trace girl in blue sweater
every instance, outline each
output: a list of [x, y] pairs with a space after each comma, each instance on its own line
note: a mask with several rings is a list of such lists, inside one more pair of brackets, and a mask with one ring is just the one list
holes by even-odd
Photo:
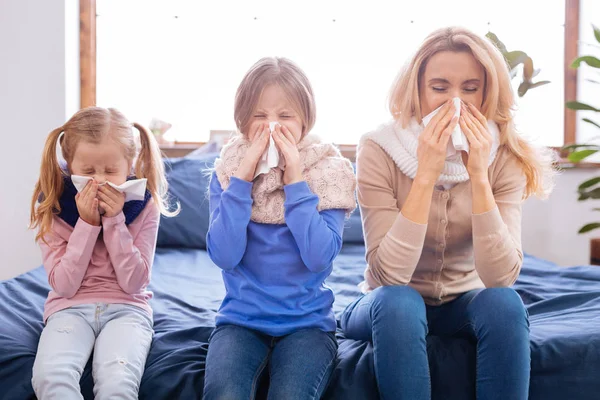
[[208, 252], [213, 262], [221, 268], [226, 289], [226, 295], [216, 317], [216, 329], [210, 338], [203, 399], [254, 399], [259, 379], [265, 372], [270, 377], [268, 399], [318, 399], [325, 391], [334, 366], [337, 349], [335, 334], [336, 324], [332, 307], [334, 295], [324, 282], [332, 270], [332, 262], [341, 249], [345, 216], [355, 208], [355, 182], [352, 166], [333, 145], [321, 143], [318, 138], [308, 134], [315, 122], [315, 104], [311, 86], [305, 74], [291, 61], [281, 58], [263, 58], [247, 72], [236, 93], [234, 116], [240, 134], [229, 141], [216, 161], [210, 187], [211, 222], [207, 238]]

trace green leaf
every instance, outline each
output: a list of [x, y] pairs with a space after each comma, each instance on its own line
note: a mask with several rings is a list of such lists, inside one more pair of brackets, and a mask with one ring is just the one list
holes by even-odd
[[533, 74], [534, 69], [533, 65], [533, 61], [530, 57], [526, 57], [524, 61], [523, 62], [523, 74], [524, 80], [529, 81], [531, 81]]
[[497, 36], [497, 35], [491, 32], [488, 32], [485, 36], [500, 50], [502, 54], [505, 54], [507, 51], [506, 47], [500, 40]]
[[585, 122], [589, 123], [596, 126], [596, 127], [600, 128], [600, 124], [597, 123], [587, 118], [586, 118], [581, 119]]
[[581, 201], [589, 199], [599, 199], [600, 197], [600, 188], [596, 188], [588, 191], [580, 191], [578, 201]]
[[566, 103], [566, 107], [573, 110], [587, 110], [591, 111], [600, 112], [600, 109], [597, 109], [591, 106], [590, 105], [575, 101], [570, 101]]
[[600, 183], [600, 177], [596, 177], [586, 181], [579, 185], [578, 190], [580, 192], [599, 183]]
[[[510, 68], [513, 69], [518, 65], [522, 63], [527, 67], [526, 60], [531, 60], [531, 73], [529, 76], [529, 80], [533, 71], [533, 63], [530, 57], [526, 53], [522, 51], [512, 51], [505, 54], [505, 57], [508, 63]], [[526, 73], [524, 70], [524, 74]], [[526, 72], [529, 73], [529, 71]]]
[[589, 232], [595, 229], [600, 228], [600, 223], [589, 223], [591, 224], [587, 224], [581, 228], [580, 229], [578, 233], [581, 234]]
[[570, 145], [566, 145], [561, 148], [561, 150], [566, 151], [571, 151], [582, 148], [595, 148], [599, 150], [600, 150], [600, 146], [599, 145], [591, 144], [572, 144]]
[[530, 81], [526, 80], [524, 80], [519, 86], [517, 91], [519, 96], [519, 97], [523, 97], [527, 92], [528, 90], [547, 84], [551, 82], [549, 81], [541, 81], [534, 83]]
[[530, 86], [529, 82], [525, 81], [523, 81], [519, 86], [517, 91], [519, 97], [523, 97], [526, 93], [529, 90]]
[[600, 44], [600, 29], [594, 25], [592, 23], [592, 27], [594, 31], [594, 34], [596, 39]]
[[572, 68], [579, 68], [582, 62], [586, 63], [590, 66], [594, 68], [600, 68], [600, 59], [597, 58], [592, 56], [581, 56], [574, 60], [571, 65]]
[[531, 89], [547, 84], [551, 83], [552, 82], [545, 80], [547, 81], [541, 81], [531, 84], [530, 85], [530, 89]]
[[598, 152], [600, 150], [591, 150], [590, 149], [586, 150], [576, 151], [568, 155], [569, 162], [570, 161], [574, 163], [575, 163], [579, 162], [588, 157]]

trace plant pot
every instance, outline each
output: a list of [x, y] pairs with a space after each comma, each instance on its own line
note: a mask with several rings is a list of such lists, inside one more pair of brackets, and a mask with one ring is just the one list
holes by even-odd
[[600, 265], [600, 238], [594, 238], [590, 240], [590, 264], [593, 265]]

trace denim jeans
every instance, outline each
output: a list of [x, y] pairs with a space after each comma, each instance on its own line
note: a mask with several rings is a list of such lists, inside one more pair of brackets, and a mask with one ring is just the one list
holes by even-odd
[[319, 399], [326, 389], [334, 367], [337, 353], [337, 341], [333, 332], [325, 332], [318, 329], [305, 329], [280, 337], [274, 337], [243, 327], [232, 325], [223, 325], [216, 328], [210, 339], [206, 365], [204, 400], [225, 400], [254, 399], [259, 381], [263, 372], [268, 371], [270, 380], [268, 398], [275, 400]]
[[151, 317], [143, 310], [133, 305], [96, 303], [79, 305], [57, 312], [49, 317], [41, 335], [33, 368], [32, 384], [37, 398], [41, 400], [52, 399], [68, 400], [73, 399], [82, 399], [79, 382], [84, 368], [93, 350], [93, 362], [94, 396], [96, 400], [109, 399], [137, 399], [140, 384], [153, 334], [153, 323]]
[[381, 399], [405, 400], [431, 399], [430, 375], [426, 345], [427, 333], [438, 336], [458, 336], [474, 338], [477, 342], [476, 394], [478, 399], [519, 400], [528, 398], [530, 371], [530, 352], [528, 315], [518, 294], [510, 288], [493, 288], [470, 291], [450, 302], [439, 306], [427, 306], [418, 292], [409, 286], [385, 286], [376, 289], [358, 299], [347, 307], [341, 318], [341, 326], [347, 338], [372, 341], [374, 349], [374, 368]]

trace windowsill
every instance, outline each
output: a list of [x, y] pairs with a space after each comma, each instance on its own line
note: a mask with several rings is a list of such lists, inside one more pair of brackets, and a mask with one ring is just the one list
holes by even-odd
[[[165, 143], [159, 144], [159, 147], [165, 157], [171, 158], [182, 157], [188, 154], [206, 144], [205, 142], [175, 142], [171, 143]], [[356, 151], [356, 144], [338, 144], [337, 146], [340, 150], [343, 156], [346, 157], [352, 161], [355, 161]]]
[[596, 169], [600, 168], [600, 162], [584, 162], [574, 163], [564, 158], [561, 158], [556, 164], [559, 168], [564, 169]]
[[[159, 146], [164, 155], [169, 158], [182, 157], [199, 148], [205, 144], [204, 142], [175, 142], [173, 143], [164, 143]], [[565, 158], [561, 158], [556, 164], [560, 169], [596, 169], [600, 168], [600, 162], [588, 162], [572, 163]], [[337, 146], [345, 157], [349, 158], [350, 160], [355, 161], [356, 151], [356, 144], [338, 144]]]
[[174, 158], [183, 157], [195, 150], [199, 148], [205, 144], [204, 142], [176, 142], [172, 143], [163, 143], [159, 144], [159, 147], [164, 156], [168, 158]]

